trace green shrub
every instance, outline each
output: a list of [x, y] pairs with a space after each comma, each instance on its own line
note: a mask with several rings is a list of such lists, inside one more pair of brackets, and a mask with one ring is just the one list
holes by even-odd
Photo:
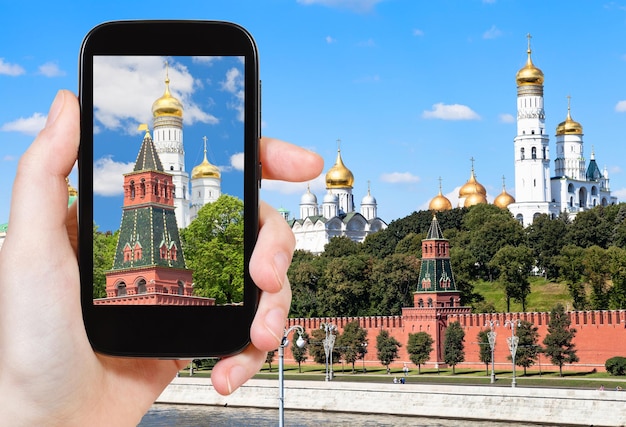
[[617, 356], [609, 359], [605, 362], [605, 367], [607, 372], [614, 376], [621, 376], [626, 375], [626, 357]]

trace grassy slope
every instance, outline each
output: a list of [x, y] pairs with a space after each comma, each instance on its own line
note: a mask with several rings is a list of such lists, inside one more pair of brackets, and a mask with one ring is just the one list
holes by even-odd
[[[531, 284], [531, 292], [527, 299], [526, 312], [549, 312], [557, 303], [561, 303], [568, 309], [572, 309], [572, 301], [568, 291], [567, 285], [547, 281], [543, 278], [539, 277], [531, 277], [529, 280]], [[495, 282], [480, 282], [475, 284], [475, 291], [483, 296], [487, 302], [492, 302], [498, 312], [506, 312], [506, 300], [502, 284]], [[511, 300], [511, 312], [522, 312], [522, 305]]]

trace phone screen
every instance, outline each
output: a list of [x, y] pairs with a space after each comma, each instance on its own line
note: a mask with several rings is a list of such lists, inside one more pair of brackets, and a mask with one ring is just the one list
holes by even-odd
[[245, 56], [183, 56], [93, 55], [93, 305], [210, 306], [244, 305], [244, 218]]

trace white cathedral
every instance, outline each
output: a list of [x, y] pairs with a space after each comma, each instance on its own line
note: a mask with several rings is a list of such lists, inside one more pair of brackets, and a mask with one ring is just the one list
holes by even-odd
[[308, 187], [306, 193], [302, 195], [300, 203], [300, 219], [289, 219], [289, 212], [284, 209], [278, 209], [291, 227], [296, 239], [296, 249], [305, 250], [318, 255], [324, 251], [324, 246], [334, 237], [345, 236], [356, 242], [363, 242], [367, 235], [387, 228], [387, 224], [377, 216], [377, 200], [372, 196], [368, 185], [368, 192], [361, 201], [360, 213], [355, 211], [354, 199], [352, 192], [354, 181], [353, 173], [343, 163], [340, 148], [338, 148], [336, 161], [326, 174], [326, 192], [322, 204], [318, 206], [318, 200]]
[[174, 202], [176, 219], [179, 228], [186, 228], [192, 220], [196, 218], [198, 211], [201, 207], [218, 199], [221, 194], [221, 174], [218, 167], [210, 163], [207, 159], [206, 136], [204, 140], [204, 161], [192, 169], [191, 180], [185, 169], [185, 155], [183, 143], [183, 107], [179, 100], [171, 95], [169, 87], [169, 78], [166, 72], [165, 93], [152, 104], [153, 124], [153, 142], [165, 171], [173, 175], [173, 182], [175, 187]]
[[[502, 208], [508, 208], [514, 217], [525, 226], [532, 224], [534, 218], [541, 214], [548, 214], [552, 219], [565, 212], [572, 220], [578, 213], [600, 205], [605, 206], [617, 203], [617, 198], [611, 194], [607, 169], [599, 170], [593, 149], [587, 164], [584, 154], [582, 125], [571, 118], [569, 99], [566, 119], [556, 127], [556, 157], [554, 161], [554, 175], [550, 176], [550, 160], [549, 137], [545, 127], [545, 116], [543, 92], [544, 73], [532, 63], [529, 34], [526, 65], [516, 73], [517, 93], [517, 135], [514, 139], [515, 181], [515, 198], [509, 195], [504, 188], [501, 194], [494, 199], [494, 204]], [[460, 206], [468, 207], [478, 203], [487, 203], [486, 189], [476, 180], [473, 165], [471, 175], [459, 193]], [[445, 210], [453, 208], [450, 202], [442, 193], [440, 188], [439, 194], [430, 201], [430, 210]]]

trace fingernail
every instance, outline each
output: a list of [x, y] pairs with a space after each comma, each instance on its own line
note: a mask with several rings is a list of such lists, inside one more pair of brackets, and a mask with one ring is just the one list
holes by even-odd
[[45, 127], [52, 125], [55, 121], [60, 113], [64, 102], [64, 96], [65, 96], [63, 91], [59, 91], [56, 96], [50, 108], [47, 118]]
[[242, 367], [237, 365], [231, 368], [227, 377], [228, 394], [230, 394], [238, 388], [248, 379], [246, 370]]
[[275, 254], [273, 261], [273, 267], [276, 279], [281, 290], [283, 286], [285, 279], [290, 263], [290, 261], [286, 254], [282, 252], [279, 252]]
[[264, 323], [266, 328], [271, 335], [276, 339], [277, 344], [280, 344], [282, 338], [275, 332], [278, 331], [282, 335], [286, 319], [284, 311], [278, 308], [274, 308], [266, 314]]

